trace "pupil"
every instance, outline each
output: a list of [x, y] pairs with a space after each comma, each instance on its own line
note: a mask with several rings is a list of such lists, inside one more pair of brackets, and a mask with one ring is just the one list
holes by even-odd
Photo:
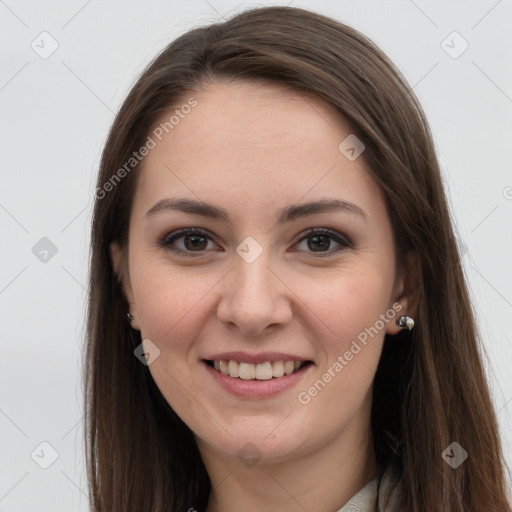
[[[328, 249], [330, 244], [330, 241], [329, 236], [325, 235], [315, 235], [317, 236], [310, 237], [308, 241], [308, 244], [308, 248], [314, 251], [316, 251], [318, 248], [322, 249]], [[313, 240], [315, 244], [319, 243], [320, 241], [319, 245], [316, 245], [310, 244], [309, 241]]]
[[[205, 243], [206, 239], [205, 237], [196, 235], [186, 235], [184, 240], [186, 248], [190, 250], [197, 249], [204, 249], [206, 245]], [[191, 245], [187, 243], [187, 242], [191, 242]]]

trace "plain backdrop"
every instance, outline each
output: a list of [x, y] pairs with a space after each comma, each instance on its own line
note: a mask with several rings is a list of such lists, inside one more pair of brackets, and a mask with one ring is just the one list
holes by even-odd
[[[91, 209], [101, 150], [114, 115], [140, 71], [169, 42], [192, 27], [222, 20], [241, 10], [274, 2], [237, 2], [228, 0], [146, 1], [65, 0], [47, 1], [0, 0], [0, 87], [1, 171], [0, 206], [1, 239], [0, 298], [1, 329], [0, 388], [0, 512], [87, 511], [88, 501], [84, 467], [82, 428], [82, 344], [88, 264]], [[488, 356], [486, 363], [508, 463], [512, 461], [512, 335], [510, 325], [512, 314], [512, 178], [510, 153], [512, 124], [512, 0], [450, 1], [403, 0], [389, 1], [295, 1], [292, 6], [310, 8], [347, 23], [371, 38], [389, 55], [415, 90], [427, 114], [435, 138], [475, 310]]]

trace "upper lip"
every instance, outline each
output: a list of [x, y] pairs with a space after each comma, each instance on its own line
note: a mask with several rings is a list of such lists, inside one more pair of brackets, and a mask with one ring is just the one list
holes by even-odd
[[225, 352], [212, 355], [205, 358], [207, 360], [231, 360], [241, 362], [256, 364], [267, 362], [280, 361], [311, 361], [311, 359], [306, 358], [293, 354], [289, 354], [278, 352], [264, 352], [256, 354], [252, 354], [245, 352], [238, 351], [234, 352]]

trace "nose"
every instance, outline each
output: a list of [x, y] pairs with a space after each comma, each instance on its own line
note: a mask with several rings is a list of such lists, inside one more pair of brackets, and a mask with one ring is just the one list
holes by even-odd
[[266, 250], [254, 261], [250, 264], [236, 254], [233, 267], [224, 280], [222, 294], [217, 310], [217, 318], [230, 328], [238, 330], [239, 334], [250, 336], [257, 336], [286, 325], [292, 320], [292, 307], [291, 300], [293, 295], [275, 270], [271, 269], [266, 254]]

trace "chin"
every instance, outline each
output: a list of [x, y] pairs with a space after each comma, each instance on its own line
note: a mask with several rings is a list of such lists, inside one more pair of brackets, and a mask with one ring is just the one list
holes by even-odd
[[264, 424], [255, 425], [254, 418], [244, 418], [236, 432], [231, 430], [232, 437], [226, 432], [220, 437], [215, 437], [210, 433], [203, 435], [198, 435], [200, 446], [208, 445], [208, 451], [215, 451], [221, 456], [237, 459], [246, 466], [251, 467], [256, 463], [261, 466], [263, 464], [268, 465], [282, 463], [315, 452], [318, 448], [319, 439], [313, 433], [313, 429], [309, 435], [302, 425], [284, 425], [279, 426], [279, 422], [272, 421], [273, 426], [269, 428], [269, 421], [265, 421]]

